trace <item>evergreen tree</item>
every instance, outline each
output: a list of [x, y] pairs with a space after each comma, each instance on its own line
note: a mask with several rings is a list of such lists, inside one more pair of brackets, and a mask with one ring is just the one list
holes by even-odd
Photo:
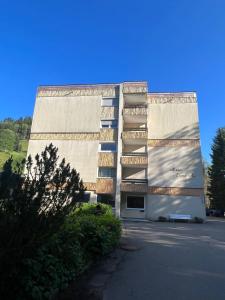
[[14, 172], [12, 167], [13, 159], [11, 158], [5, 163], [3, 171], [0, 175], [0, 279], [0, 291], [1, 299], [15, 299], [18, 287], [15, 283], [23, 269], [23, 265], [24, 259], [32, 257], [33, 253], [48, 241], [55, 233], [59, 231], [69, 213], [83, 200], [85, 188], [79, 174], [76, 170], [71, 168], [63, 159], [59, 162], [58, 149], [51, 144], [39, 155], [36, 155], [34, 161], [30, 156], [18, 165]]
[[208, 195], [210, 200], [210, 204], [211, 208], [225, 211], [225, 127], [223, 128], [219, 128], [213, 141], [211, 157], [212, 159], [212, 163], [208, 170], [209, 178]]

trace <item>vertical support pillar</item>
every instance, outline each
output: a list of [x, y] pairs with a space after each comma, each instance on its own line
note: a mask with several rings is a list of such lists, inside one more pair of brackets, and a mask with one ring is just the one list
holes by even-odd
[[97, 194], [92, 192], [91, 191], [90, 199], [90, 203], [97, 203]]
[[121, 163], [122, 149], [122, 141], [123, 121], [123, 117], [122, 113], [124, 104], [123, 95], [123, 84], [120, 84], [119, 89], [119, 100], [118, 119], [118, 132], [117, 151], [117, 168], [116, 187], [116, 192], [115, 203], [116, 215], [119, 219], [120, 216], [121, 202], [121, 193], [120, 189], [122, 173]]

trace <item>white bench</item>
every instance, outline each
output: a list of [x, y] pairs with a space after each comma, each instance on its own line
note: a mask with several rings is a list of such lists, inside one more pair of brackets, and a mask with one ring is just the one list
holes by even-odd
[[181, 214], [169, 214], [169, 219], [172, 220], [186, 220], [188, 221], [192, 219], [191, 215]]

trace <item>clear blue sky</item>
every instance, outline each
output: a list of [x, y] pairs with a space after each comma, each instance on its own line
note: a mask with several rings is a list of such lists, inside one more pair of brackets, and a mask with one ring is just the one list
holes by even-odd
[[196, 91], [198, 95], [203, 156], [209, 160], [210, 144], [217, 128], [225, 125], [225, 0], [141, 0], [137, 1], [115, 0], [71, 0], [7, 1], [2, 0], [0, 14], [0, 118], [32, 115], [34, 105], [36, 89], [38, 85], [78, 83], [89, 83], [116, 82], [134, 80], [147, 80], [151, 91]]

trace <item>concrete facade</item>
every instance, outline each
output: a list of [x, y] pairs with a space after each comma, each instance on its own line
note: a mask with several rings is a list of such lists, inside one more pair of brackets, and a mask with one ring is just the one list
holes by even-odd
[[203, 172], [200, 146], [198, 112], [196, 93], [192, 92], [180, 93], [148, 93], [147, 82], [126, 82], [117, 84], [83, 85], [38, 87], [28, 151], [28, 154], [34, 155], [41, 152], [47, 144], [52, 143], [58, 147], [60, 159], [64, 157], [79, 173], [84, 182], [92, 202], [101, 201], [114, 203], [117, 216], [132, 218], [143, 218], [155, 220], [162, 216], [167, 217], [171, 214], [189, 214], [192, 218], [197, 217], [205, 218], [205, 210], [203, 186]]

